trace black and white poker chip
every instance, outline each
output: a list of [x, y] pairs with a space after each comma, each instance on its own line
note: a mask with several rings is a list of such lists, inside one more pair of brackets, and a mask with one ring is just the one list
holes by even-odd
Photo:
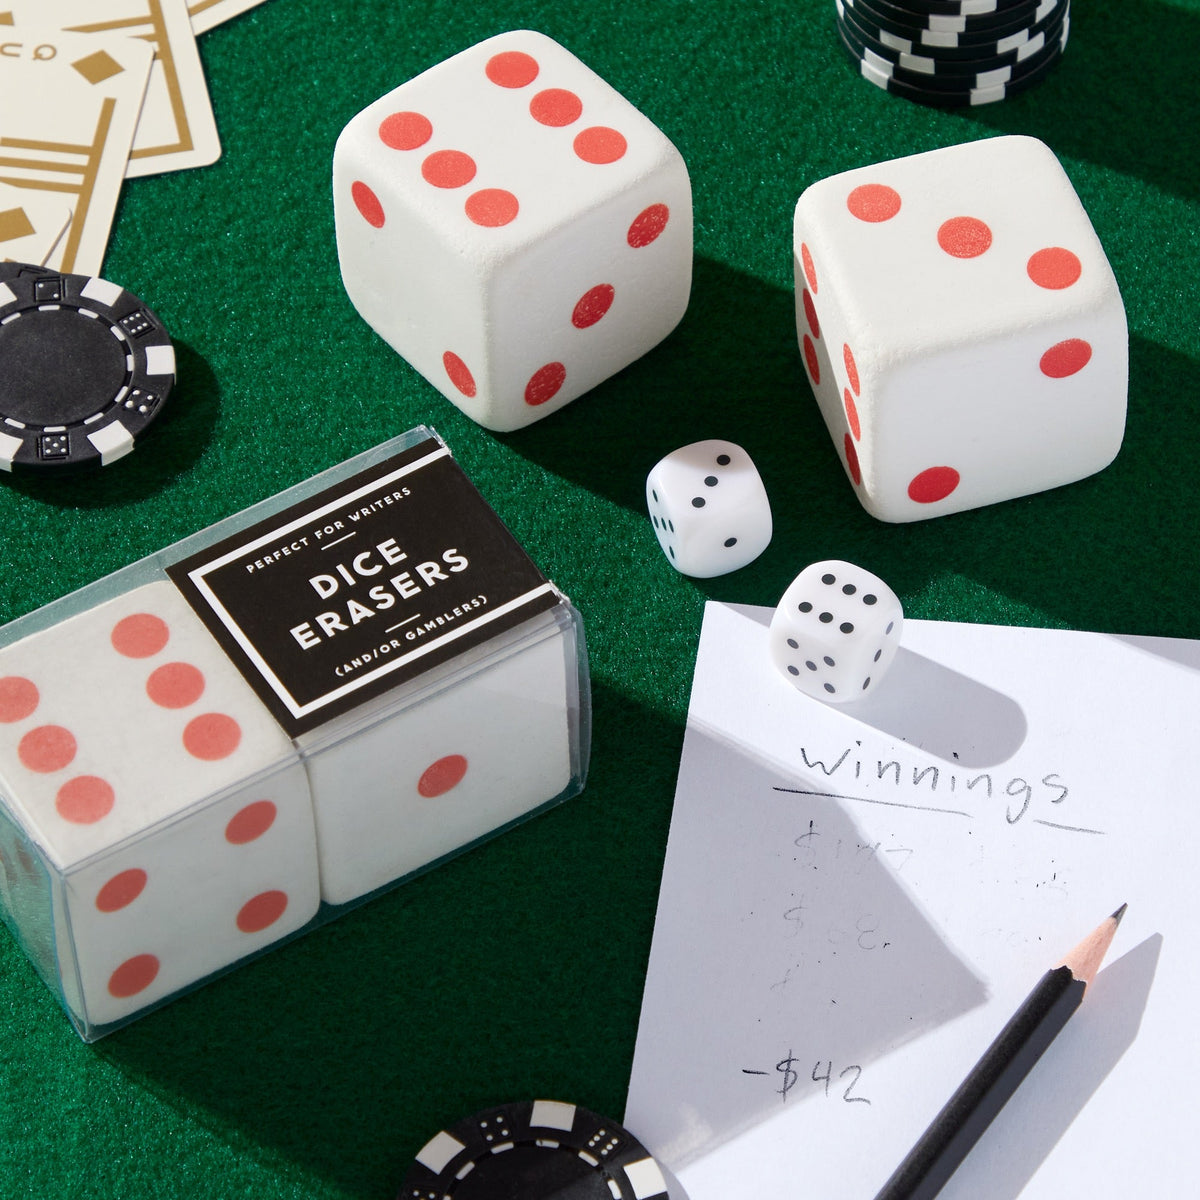
[[576, 1105], [557, 1101], [538, 1100], [508, 1104], [480, 1112], [433, 1136], [418, 1153], [397, 1200], [668, 1200], [667, 1188], [659, 1165], [634, 1136], [619, 1125]]
[[969, 59], [987, 59], [1019, 48], [1061, 21], [1070, 0], [1042, 0], [1029, 17], [1018, 23], [976, 34], [962, 34], [941, 30], [915, 30], [887, 18], [874, 0], [837, 0], [839, 16], [856, 24], [863, 34], [891, 49], [911, 54], [928, 55], [941, 63]]
[[[1061, 58], [1069, 35], [1070, 0], [1021, 0], [1011, 8], [995, 10], [994, 19], [1007, 23], [1016, 10], [1027, 23], [1014, 32], [1010, 24], [1002, 24], [1003, 36], [991, 41], [964, 44], [951, 34], [945, 44], [913, 41], [914, 27], [888, 23], [884, 13], [898, 14], [900, 3], [910, 9], [917, 7], [917, 0], [835, 0], [838, 40], [863, 77], [880, 88], [918, 102], [941, 107], [975, 106], [999, 101], [1040, 81]], [[976, 22], [988, 19], [984, 15], [975, 15]]]
[[901, 83], [935, 92], [963, 93], [985, 91], [999, 84], [1013, 84], [1032, 74], [1040, 78], [1048, 62], [1060, 48], [1059, 44], [1064, 27], [1062, 20], [1050, 31], [1048, 40], [1041, 36], [1029, 45], [1029, 53], [1003, 56], [970, 64], [972, 69], [964, 71], [962, 63], [955, 63], [950, 71], [937, 68], [931, 70], [919, 59], [887, 52], [866, 41], [848, 18], [839, 22], [839, 30], [856, 60]]
[[15, 263], [0, 263], [0, 469], [10, 471], [107, 465], [127, 455], [167, 402], [175, 377], [175, 357], [171, 339], [158, 317], [134, 295], [108, 280]]

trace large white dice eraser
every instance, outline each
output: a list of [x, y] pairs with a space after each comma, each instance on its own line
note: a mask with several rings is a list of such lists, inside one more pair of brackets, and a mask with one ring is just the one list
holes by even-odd
[[653, 123], [569, 51], [541, 33], [523, 30], [492, 37], [423, 72], [373, 103], [350, 121], [338, 139], [333, 160], [334, 215], [341, 274], [349, 297], [367, 323], [444, 395], [475, 421], [492, 430], [514, 430], [552, 413], [649, 351], [677, 326], [689, 300], [692, 257], [692, 208], [689, 175], [677, 149]]
[[1128, 375], [1128, 339], [1124, 307], [1112, 268], [1066, 172], [1048, 147], [1032, 137], [1003, 135], [864, 167], [821, 180], [802, 193], [795, 212], [794, 239], [797, 331], [808, 378], [854, 491], [868, 512], [885, 521], [904, 522], [964, 510], [1066, 484], [1099, 471], [1114, 459], [1123, 439]]

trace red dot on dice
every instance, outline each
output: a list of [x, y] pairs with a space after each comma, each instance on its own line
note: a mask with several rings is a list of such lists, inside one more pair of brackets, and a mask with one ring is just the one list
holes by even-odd
[[244, 933], [255, 933], [267, 928], [276, 922], [284, 913], [288, 904], [288, 898], [285, 892], [278, 890], [270, 890], [257, 895], [243, 905], [237, 914], [236, 923], [239, 930]]
[[452, 189], [464, 186], [475, 177], [477, 170], [474, 160], [466, 153], [455, 150], [434, 151], [423, 160], [421, 168], [422, 177], [433, 186], [445, 189]]
[[814, 302], [810, 293], [806, 288], [802, 293], [802, 304], [809, 327], [814, 338], [819, 338], [820, 334], [819, 328], [819, 324]]
[[452, 384], [460, 393], [469, 398], [473, 398], [477, 392], [477, 388], [473, 375], [463, 360], [457, 355], [450, 351], [445, 351], [442, 357], [443, 365]]
[[1041, 372], [1051, 378], [1064, 378], [1072, 375], [1083, 369], [1092, 358], [1092, 347], [1087, 341], [1076, 338], [1062, 341], [1051, 347], [1042, 355], [1039, 364]]
[[76, 738], [67, 728], [57, 725], [44, 725], [31, 730], [22, 737], [18, 745], [18, 757], [26, 768], [37, 773], [48, 774], [66, 767], [74, 759], [77, 749]]
[[909, 483], [907, 491], [910, 499], [918, 503], [932, 503], [942, 500], [951, 494], [959, 484], [961, 476], [957, 470], [948, 466], [935, 466], [922, 471]]
[[848, 344], [843, 344], [843, 358], [851, 388], [856, 396], [861, 394], [860, 379], [855, 358]]
[[645, 247], [655, 241], [662, 233], [666, 227], [669, 219], [669, 207], [662, 203], [656, 203], [647, 207], [635, 217], [627, 232], [627, 241], [630, 247], [637, 249]]
[[1068, 249], [1057, 247], [1049, 247], [1038, 251], [1029, 258], [1027, 265], [1028, 277], [1038, 286], [1050, 290], [1061, 290], [1071, 286], [1079, 279], [1082, 272], [1082, 265], [1078, 257]]
[[20, 676], [7, 676], [0, 679], [0, 723], [12, 723], [22, 720], [31, 715], [36, 710], [40, 697], [39, 692], [35, 684], [28, 679]]
[[130, 998], [140, 993], [152, 984], [159, 972], [160, 966], [159, 958], [151, 954], [141, 954], [126, 960], [111, 975], [108, 984], [108, 991], [114, 997], [120, 999]]
[[583, 161], [591, 164], [602, 165], [613, 163], [623, 157], [627, 149], [626, 138], [618, 131], [609, 127], [595, 126], [582, 131], [574, 138], [573, 147], [576, 154]]
[[578, 96], [565, 89], [554, 88], [537, 92], [530, 101], [529, 110], [534, 119], [541, 124], [552, 127], [564, 127], [578, 119], [582, 113], [583, 105]]
[[861, 468], [856, 449], [850, 434], [848, 432], [844, 437], [844, 449], [848, 470], [855, 485], [861, 485], [862, 481]]
[[111, 913], [124, 908], [137, 899], [144, 889], [148, 881], [147, 872], [140, 868], [130, 868], [119, 873], [108, 880], [98, 891], [95, 901], [95, 906], [100, 912]]
[[82, 775], [70, 779], [60, 787], [56, 795], [55, 806], [60, 817], [73, 824], [90, 825], [104, 818], [115, 805], [115, 792], [111, 785], [101, 777], [90, 775]]
[[189, 706], [200, 698], [205, 688], [205, 679], [203, 673], [193, 665], [185, 662], [171, 662], [156, 668], [147, 679], [146, 692], [151, 701], [157, 705], [169, 709], [177, 709]]
[[241, 739], [241, 728], [235, 719], [225, 714], [213, 712], [200, 715], [189, 721], [184, 730], [182, 738], [184, 747], [193, 757], [206, 761], [215, 761], [228, 757], [237, 749]]
[[853, 216], [862, 221], [870, 223], [879, 223], [892, 219], [901, 209], [901, 197], [893, 188], [882, 184], [865, 184], [854, 188], [847, 198], [847, 208]]
[[351, 196], [354, 204], [362, 217], [374, 228], [381, 228], [385, 223], [385, 214], [381, 203], [374, 191], [362, 181], [355, 181], [351, 186]]
[[457, 754], [442, 757], [426, 768], [418, 780], [417, 791], [422, 797], [431, 798], [444, 794], [456, 786], [464, 777], [468, 768], [468, 761], [464, 756]]
[[937, 241], [942, 250], [953, 257], [965, 259], [977, 257], [987, 251], [991, 246], [993, 238], [992, 232], [986, 223], [979, 219], [967, 216], [959, 216], [946, 221], [938, 228]]
[[404, 111], [390, 114], [382, 121], [378, 130], [380, 139], [390, 148], [405, 151], [415, 149], [427, 143], [432, 136], [433, 128], [429, 119], [422, 114], [410, 111]]
[[815, 346], [808, 334], [803, 335], [803, 353], [808, 371], [814, 385], [820, 384], [820, 366]]
[[855, 440], [861, 440], [861, 426], [860, 419], [854, 399], [849, 389], [844, 389], [843, 394], [844, 407], [849, 427]]
[[524, 398], [526, 403], [535, 406], [545, 403], [555, 396], [561, 388], [566, 378], [566, 368], [562, 362], [550, 362], [541, 367], [530, 379], [525, 387]]
[[801, 243], [801, 256], [803, 273], [813, 294], [818, 294], [818, 282], [812, 254], [807, 244]]
[[571, 321], [576, 328], [583, 329], [594, 325], [604, 317], [612, 305], [615, 295], [615, 288], [609, 284], [600, 284], [586, 292], [575, 305], [572, 314]]
[[139, 613], [124, 618], [115, 625], [110, 636], [112, 646], [122, 656], [138, 659], [147, 658], [159, 653], [167, 644], [169, 637], [169, 629], [165, 621], [153, 614]]
[[484, 227], [502, 227], [512, 222], [518, 214], [519, 204], [515, 195], [505, 189], [490, 188], [479, 190], [467, 198], [464, 209], [467, 216], [474, 224]]
[[498, 86], [515, 89], [525, 87], [537, 77], [539, 70], [538, 62], [527, 53], [516, 51], [508, 51], [492, 56], [484, 68], [488, 79]]
[[254, 841], [268, 831], [276, 819], [278, 810], [276, 804], [272, 801], [266, 799], [253, 802], [240, 810], [227, 823], [224, 837], [230, 844], [241, 845]]

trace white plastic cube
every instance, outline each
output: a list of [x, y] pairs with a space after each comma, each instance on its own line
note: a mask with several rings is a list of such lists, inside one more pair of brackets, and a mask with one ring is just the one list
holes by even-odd
[[647, 118], [561, 45], [534, 31], [517, 31], [493, 37], [423, 72], [362, 111], [343, 130], [333, 156], [333, 193], [338, 252], [344, 285], [357, 310], [381, 336], [463, 412], [488, 429], [506, 431], [525, 426], [560, 408], [650, 350], [678, 324], [688, 303], [692, 257], [692, 207], [688, 172], [676, 148]]
[[66, 1002], [90, 1027], [111, 1024], [293, 932], [317, 914], [319, 895], [315, 833], [305, 771], [289, 742], [171, 583], [151, 583], [0, 650], [0, 786], [64, 884], [54, 888], [16, 840], [5, 858], [6, 886], [25, 907], [42, 906], [45, 913], [29, 916], [45, 933], [43, 971], [59, 974]]
[[848, 703], [876, 690], [892, 662], [899, 647], [903, 623], [902, 605], [893, 590], [881, 579], [862, 568], [840, 560], [827, 560], [808, 565], [786, 590], [773, 615], [768, 636], [769, 654], [784, 677], [802, 692], [833, 703]]
[[709, 439], [679, 448], [662, 458], [651, 470], [646, 481], [646, 500], [651, 522], [664, 553], [676, 570], [693, 577], [710, 578], [736, 570], [756, 559], [769, 545], [773, 528], [769, 501], [760, 476], [748, 453], [737, 444], [719, 439]]
[[796, 205], [794, 229], [797, 331], [805, 368], [841, 460], [865, 509], [883, 521], [902, 522], [955, 512], [1066, 484], [1099, 471], [1113, 460], [1122, 442], [1126, 409], [1128, 349], [1126, 318], [1116, 280], [1086, 213], [1059, 162], [1044, 144], [1030, 137], [1004, 135], [839, 173], [807, 188]]
[[[574, 627], [553, 614], [532, 627], [523, 649], [492, 662], [474, 657], [469, 680], [463, 687], [431, 686], [429, 696], [373, 724], [360, 713], [340, 725], [367, 726], [339, 743], [340, 724], [301, 742], [302, 750], [327, 744], [308, 758], [319, 847], [322, 896], [327, 903], [343, 904], [430, 865], [533, 812], [564, 794], [578, 769], [574, 716], [578, 710], [579, 648]], [[461, 674], [467, 664], [458, 662], [454, 669]]]

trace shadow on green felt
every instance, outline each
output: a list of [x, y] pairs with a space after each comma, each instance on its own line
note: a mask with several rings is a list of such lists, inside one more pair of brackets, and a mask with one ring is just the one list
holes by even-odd
[[[868, 516], [854, 497], [799, 364], [791, 293], [720, 263], [701, 258], [696, 265], [692, 303], [679, 328], [655, 350], [553, 417], [501, 439], [512, 451], [597, 496], [643, 516], [645, 475], [661, 455], [688, 442], [720, 436], [742, 444], [754, 459], [772, 502], [774, 534], [766, 553], [745, 569], [716, 579], [691, 581], [707, 598], [772, 606], [802, 567], [815, 560], [842, 557], [885, 577], [905, 601], [910, 616], [1155, 634], [1200, 637], [1200, 615], [1184, 593], [1159, 596], [1153, 627], [1129, 630], [1123, 612], [1143, 609], [1144, 589], [1160, 576], [1156, 565], [1196, 542], [1190, 533], [1200, 522], [1200, 491], [1190, 485], [1200, 453], [1200, 431], [1189, 414], [1190, 399], [1200, 391], [1200, 366], [1186, 356], [1135, 335], [1130, 338], [1129, 412], [1123, 448], [1111, 467], [1078, 483], [979, 509], [911, 524], [891, 525]], [[633, 552], [649, 576], [670, 577], [649, 527]], [[609, 528], [579, 528], [576, 537], [595, 539], [597, 551], [611, 553]], [[577, 427], [588, 423], [587, 451], [580, 454]], [[688, 381], [705, 379], [701, 392]]]
[[[1152, 0], [1126, 0], [1121, 5], [1078, 5], [1073, 9], [1070, 41], [1062, 60], [1045, 79], [1016, 102], [985, 105], [969, 111], [970, 118], [996, 132], [1037, 136], [1060, 153], [1126, 174], [1187, 199], [1200, 199], [1200, 158], [1186, 144], [1200, 126], [1200, 89], [1196, 84], [1197, 50], [1200, 45], [1200, 13]], [[1140, 36], [1138, 31], [1154, 31], [1151, 38]]]
[[[623, 1110], [683, 729], [600, 684], [594, 689], [596, 732], [592, 762], [594, 789], [99, 1042], [94, 1050], [140, 1090], [148, 1090], [247, 1152], [293, 1165], [362, 1200], [394, 1197], [415, 1153], [439, 1128], [488, 1105], [538, 1096], [572, 1100], [618, 1118]], [[620, 797], [602, 806], [591, 797]]]

